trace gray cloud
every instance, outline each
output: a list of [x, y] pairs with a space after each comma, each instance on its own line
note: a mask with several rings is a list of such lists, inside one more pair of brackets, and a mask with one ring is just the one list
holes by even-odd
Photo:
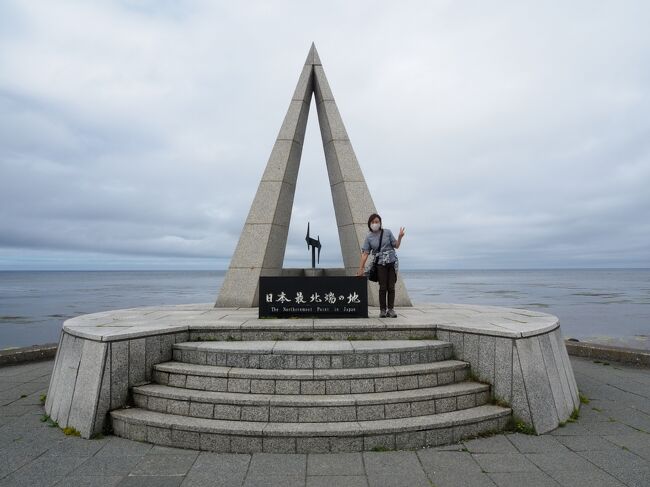
[[[91, 2], [7, 1], [0, 6], [0, 268], [160, 267], [224, 268], [231, 256], [311, 41], [315, 41], [376, 205], [389, 228], [407, 227], [407, 237], [400, 252], [403, 268], [468, 268], [574, 266], [646, 266], [650, 259], [650, 193], [647, 188], [650, 177], [650, 33], [645, 25], [650, 8], [642, 1], [595, 5], [591, 2], [462, 2], [333, 2], [326, 7], [302, 2], [250, 2], [245, 5], [207, 1], [163, 2], [122, 0]], [[307, 220], [324, 243], [323, 265], [340, 265], [341, 256], [315, 111], [312, 106], [296, 195], [285, 262], [287, 266], [309, 265], [303, 238]]]

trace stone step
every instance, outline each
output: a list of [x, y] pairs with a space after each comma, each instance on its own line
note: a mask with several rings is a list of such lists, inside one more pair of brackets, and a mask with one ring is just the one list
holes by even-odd
[[450, 359], [452, 355], [452, 347], [451, 343], [435, 340], [364, 340], [354, 341], [234, 341], [192, 342], [178, 343], [173, 345], [173, 360], [182, 362], [203, 365], [216, 365], [246, 368], [279, 369], [334, 369], [378, 367], [427, 363]]
[[428, 388], [375, 393], [328, 395], [283, 395], [201, 391], [151, 384], [132, 388], [135, 406], [153, 411], [202, 418], [230, 420], [273, 422], [339, 422], [360, 421], [430, 415], [469, 408], [486, 404], [489, 399], [489, 385], [472, 382], [462, 382], [453, 384]]
[[295, 340], [299, 341], [314, 340], [360, 340], [431, 339], [435, 333], [435, 325], [429, 320], [419, 322], [413, 317], [402, 317], [395, 319], [387, 318], [383, 319], [371, 318], [367, 320], [351, 319], [289, 319], [259, 320], [256, 315], [252, 318], [229, 322], [225, 320], [216, 320], [211, 323], [209, 318], [200, 320], [207, 326], [191, 326], [188, 341], [279, 340]]
[[189, 364], [178, 362], [168, 362], [154, 365], [153, 381], [159, 384], [190, 389], [227, 392], [278, 394], [336, 394], [382, 392], [423, 388], [463, 381], [467, 378], [469, 371], [469, 364], [454, 359], [431, 363], [357, 369], [248, 369], [233, 367]]
[[512, 410], [493, 405], [485, 405], [472, 408], [433, 415], [373, 421], [314, 423], [275, 423], [219, 420], [197, 418], [154, 412], [138, 408], [121, 409], [110, 412], [114, 434], [121, 437], [167, 446], [213, 451], [223, 453], [254, 453], [258, 452], [289, 453], [356, 451], [379, 449], [412, 449], [447, 444], [489, 432], [500, 431], [506, 427]]

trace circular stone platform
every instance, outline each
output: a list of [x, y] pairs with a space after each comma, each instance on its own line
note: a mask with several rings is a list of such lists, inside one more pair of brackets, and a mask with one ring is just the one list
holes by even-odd
[[85, 438], [111, 427], [117, 435], [158, 444], [227, 452], [354, 451], [376, 448], [410, 448], [442, 444], [504, 427], [509, 420], [521, 421], [543, 434], [567, 420], [579, 403], [577, 389], [556, 316], [520, 309], [454, 304], [432, 304], [396, 309], [398, 318], [378, 318], [379, 309], [371, 309], [368, 319], [257, 319], [257, 308], [216, 308], [206, 304], [125, 309], [81, 316], [65, 321], [46, 403], [46, 412], [61, 425], [75, 427]]
[[255, 339], [266, 339], [258, 332], [280, 333], [315, 334], [340, 330], [381, 333], [381, 330], [405, 331], [414, 330], [442, 331], [485, 334], [496, 337], [519, 338], [533, 336], [550, 332], [559, 326], [558, 318], [549, 314], [521, 309], [487, 306], [452, 304], [432, 304], [396, 309], [398, 318], [379, 318], [379, 309], [370, 307], [368, 318], [332, 319], [258, 319], [258, 308], [215, 308], [209, 304], [190, 304], [184, 305], [136, 308], [103, 312], [85, 315], [67, 320], [63, 327], [65, 332], [78, 337], [102, 341], [114, 341], [182, 331], [198, 332], [222, 332], [237, 338], [242, 338], [239, 334], [254, 331]]

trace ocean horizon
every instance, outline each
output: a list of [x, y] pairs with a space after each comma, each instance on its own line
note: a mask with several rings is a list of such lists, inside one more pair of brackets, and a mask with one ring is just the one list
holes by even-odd
[[[400, 271], [413, 303], [458, 303], [513, 307], [547, 312], [559, 316], [564, 336], [581, 340], [639, 348], [650, 349], [650, 268], [487, 269], [402, 269]], [[0, 349], [57, 342], [63, 321], [78, 315], [115, 309], [143, 306], [215, 302], [226, 270], [7, 270], [0, 272]]]

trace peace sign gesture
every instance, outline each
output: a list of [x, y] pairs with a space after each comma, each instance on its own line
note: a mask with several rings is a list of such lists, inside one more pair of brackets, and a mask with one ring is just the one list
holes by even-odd
[[398, 238], [401, 239], [404, 237], [405, 233], [405, 227], [400, 227], [400, 229], [399, 233]]

